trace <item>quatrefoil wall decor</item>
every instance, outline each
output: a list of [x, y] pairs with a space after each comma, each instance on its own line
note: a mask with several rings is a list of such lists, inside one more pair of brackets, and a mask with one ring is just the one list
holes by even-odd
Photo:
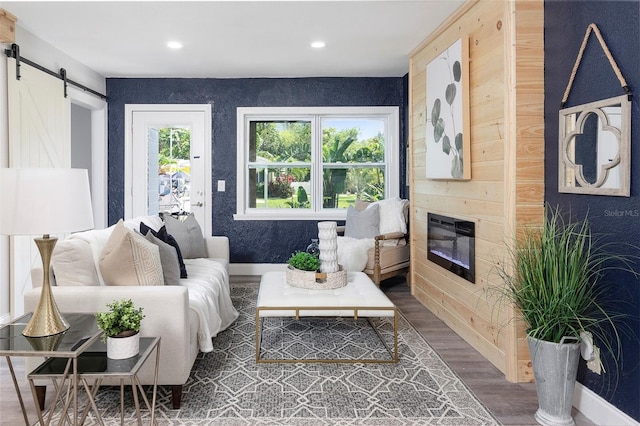
[[597, 195], [630, 196], [630, 167], [631, 101], [627, 95], [616, 97], [560, 110], [559, 131], [559, 192]]
[[631, 91], [597, 26], [593, 22], [587, 29], [562, 100], [562, 109], [566, 104], [586, 47], [591, 35], [595, 35], [617, 78], [625, 95], [559, 110], [559, 125], [558, 188], [559, 192], [597, 195], [630, 196], [631, 130]]

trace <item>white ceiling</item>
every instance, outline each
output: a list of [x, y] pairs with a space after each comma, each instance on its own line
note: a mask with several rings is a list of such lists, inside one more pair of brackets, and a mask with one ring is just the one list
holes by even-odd
[[[464, 2], [460, 0], [296, 1], [219, 1], [43, 1], [1, 1], [0, 6], [18, 17], [18, 25], [106, 77], [212, 77], [216, 78], [281, 77], [398, 77], [408, 73], [408, 54]], [[180, 40], [185, 47], [178, 51], [170, 51], [165, 44], [172, 39]], [[325, 41], [326, 47], [319, 50], [310, 47], [310, 43], [318, 39]]]

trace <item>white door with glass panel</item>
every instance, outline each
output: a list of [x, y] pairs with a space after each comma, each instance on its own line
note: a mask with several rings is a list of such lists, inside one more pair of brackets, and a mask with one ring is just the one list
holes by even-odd
[[207, 236], [211, 234], [210, 146], [211, 136], [211, 105], [126, 105], [126, 128], [131, 129], [130, 137], [125, 139], [126, 152], [125, 159], [125, 217], [129, 218], [142, 215], [154, 215], [159, 213], [184, 214], [192, 213]]

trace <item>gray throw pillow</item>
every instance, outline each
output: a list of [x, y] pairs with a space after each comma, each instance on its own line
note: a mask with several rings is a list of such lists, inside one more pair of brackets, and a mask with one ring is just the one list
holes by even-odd
[[145, 236], [146, 239], [159, 247], [159, 252], [165, 285], [180, 285], [180, 267], [177, 252], [175, 248], [156, 237], [155, 237], [150, 230]]
[[345, 229], [344, 236], [354, 238], [373, 238], [379, 234], [379, 205], [372, 205], [365, 209], [366, 210], [358, 211], [354, 206], [349, 206], [347, 210], [347, 216], [345, 224]]
[[193, 214], [188, 214], [183, 222], [169, 215], [165, 215], [164, 219], [167, 232], [175, 238], [180, 248], [183, 258], [187, 259], [194, 258], [206, 258], [207, 254], [204, 240], [201, 229]]

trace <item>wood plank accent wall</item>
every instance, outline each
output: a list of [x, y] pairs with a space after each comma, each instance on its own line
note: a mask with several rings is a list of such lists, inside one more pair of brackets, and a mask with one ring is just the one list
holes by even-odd
[[[492, 271], [493, 265], [504, 258], [506, 244], [513, 240], [522, 226], [541, 223], [543, 216], [544, 188], [544, 120], [543, 0], [498, 2], [487, 0], [474, 0], [466, 3], [436, 31], [411, 53], [409, 80], [411, 174], [410, 179], [411, 218], [412, 294], [504, 373], [509, 381], [533, 381], [523, 325], [511, 320], [515, 313], [512, 307], [499, 302], [491, 288], [500, 284], [499, 277]], [[425, 133], [429, 129], [426, 120], [426, 67], [429, 62], [456, 40], [465, 35], [469, 37], [470, 135], [464, 143], [471, 143], [471, 181], [426, 180]], [[472, 284], [427, 260], [427, 212], [451, 216], [476, 222], [476, 283]]]

